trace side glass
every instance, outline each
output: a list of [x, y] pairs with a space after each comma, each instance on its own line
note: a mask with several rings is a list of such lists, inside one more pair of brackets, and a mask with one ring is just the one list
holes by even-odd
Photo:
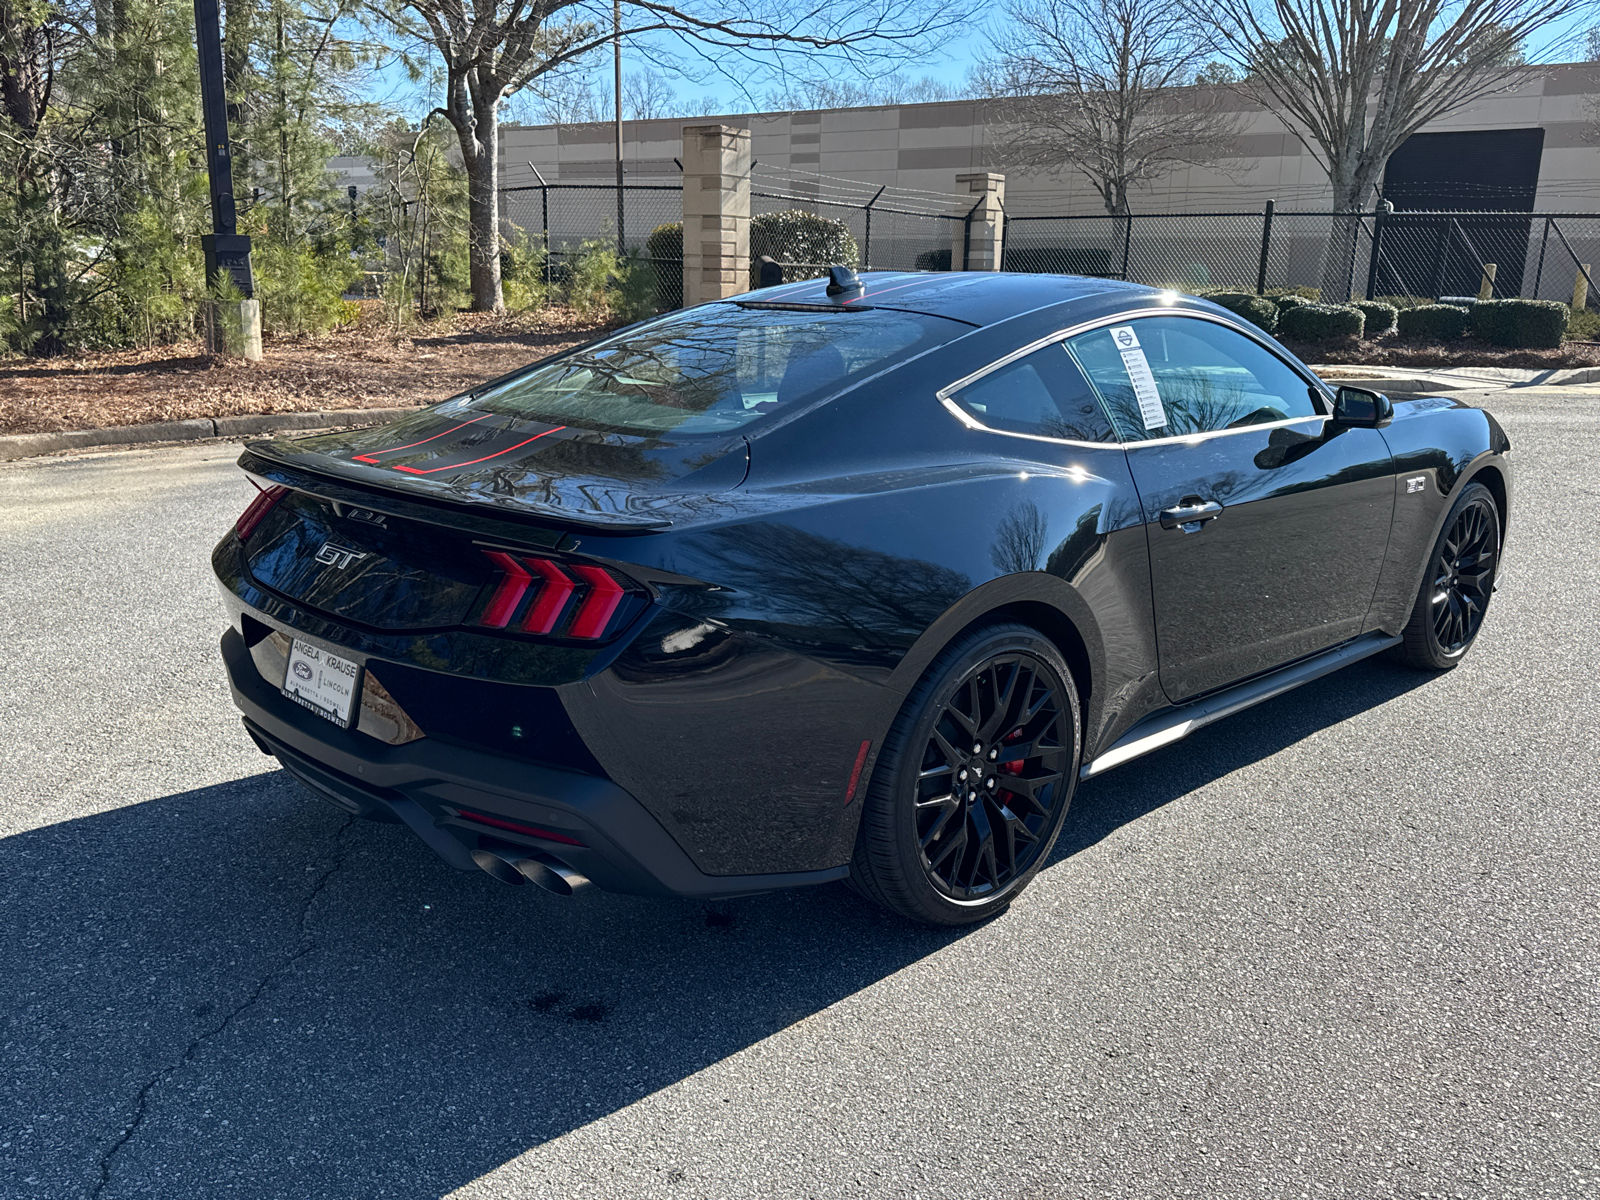
[[1106, 414], [1095, 393], [1061, 344], [1054, 342], [988, 374], [951, 395], [951, 400], [983, 425], [993, 430], [1077, 441], [1105, 443], [1117, 440]]
[[1309, 385], [1288, 364], [1252, 340], [1217, 323], [1180, 316], [1143, 318], [1076, 336], [1067, 342], [1072, 355], [1101, 395], [1124, 442], [1211, 432], [1320, 414]]

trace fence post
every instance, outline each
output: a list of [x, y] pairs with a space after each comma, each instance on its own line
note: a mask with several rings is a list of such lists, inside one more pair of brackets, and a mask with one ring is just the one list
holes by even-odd
[[1481, 301], [1487, 301], [1492, 299], [1497, 272], [1497, 263], [1483, 263], [1481, 267], [1481, 280], [1477, 298]]
[[1130, 211], [1124, 218], [1124, 241], [1120, 275], [1121, 281], [1129, 282], [1129, 268], [1131, 249], [1131, 239], [1134, 218]]
[[1577, 275], [1574, 284], [1573, 297], [1571, 307], [1572, 311], [1581, 311], [1586, 308], [1589, 280], [1589, 273], [1590, 264], [1579, 263]]
[[1449, 239], [1455, 220], [1451, 218], [1448, 224], [1441, 225], [1436, 245], [1435, 255], [1430, 278], [1429, 298], [1437, 299], [1441, 290], [1445, 259]]
[[1263, 214], [1263, 223], [1257, 282], [1257, 295], [1264, 295], [1268, 270], [1271, 236], [1275, 205], [1275, 199], [1268, 199], [1265, 203]]
[[1544, 223], [1541, 239], [1540, 250], [1536, 273], [1531, 299], [1538, 299], [1542, 277], [1542, 273], [1552, 218], [1546, 217]]
[[683, 302], [686, 307], [750, 290], [751, 130], [720, 124], [683, 126]]
[[1372, 243], [1365, 293], [1366, 299], [1370, 301], [1375, 298], [1382, 251], [1382, 241], [1389, 214], [1393, 211], [1392, 203], [1384, 200], [1374, 209]]
[[861, 254], [862, 258], [861, 267], [868, 270], [872, 269], [871, 248], [872, 213], [874, 205], [886, 189], [887, 185], [882, 185], [865, 206], [865, 217], [864, 240]]
[[957, 185], [966, 184], [966, 194], [978, 197], [952, 241], [952, 268], [959, 261], [963, 270], [999, 271], [1001, 264], [1001, 251], [1004, 228], [1004, 209], [1005, 175], [991, 172], [979, 172], [955, 176]]

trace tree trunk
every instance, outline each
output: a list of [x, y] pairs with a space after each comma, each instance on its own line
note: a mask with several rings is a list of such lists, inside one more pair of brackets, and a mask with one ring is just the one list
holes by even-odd
[[1333, 215], [1321, 275], [1321, 301], [1327, 304], [1342, 304], [1350, 300], [1357, 248], [1361, 226], [1360, 200], [1363, 184], [1357, 178], [1336, 178], [1332, 180], [1334, 187]]
[[469, 213], [469, 265], [473, 312], [503, 312], [504, 306], [501, 283], [498, 187], [498, 93], [491, 103], [474, 96], [476, 154], [467, 156]]

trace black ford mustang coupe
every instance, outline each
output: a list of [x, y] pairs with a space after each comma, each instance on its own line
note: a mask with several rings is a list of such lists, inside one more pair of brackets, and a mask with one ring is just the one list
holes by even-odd
[[622, 892], [724, 897], [843, 879], [908, 918], [958, 925], [1001, 911], [1037, 873], [1061, 827], [1076, 783], [1379, 650], [1432, 670], [1454, 666], [1474, 642], [1494, 587], [1511, 496], [1507, 438], [1490, 414], [1443, 398], [1403, 401], [1325, 384], [1275, 343], [1206, 301], [1114, 282], [1062, 276], [854, 273], [835, 267], [831, 277], [668, 313], [379, 428], [248, 446], [240, 463], [262, 490], [213, 554], [231, 619], [221, 649], [249, 735], [311, 789], [352, 814], [405, 823], [451, 865], [565, 893], [584, 881]]

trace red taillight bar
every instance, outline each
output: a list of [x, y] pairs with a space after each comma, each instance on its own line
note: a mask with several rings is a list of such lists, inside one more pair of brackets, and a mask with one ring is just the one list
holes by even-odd
[[485, 551], [486, 555], [500, 567], [503, 573], [489, 602], [479, 620], [482, 625], [495, 628], [503, 628], [508, 624], [522, 600], [531, 582], [531, 576], [516, 559], [507, 553], [496, 551]]
[[568, 835], [466, 810], [458, 810], [459, 818], [496, 828], [563, 844], [582, 847], [585, 843]]
[[591, 585], [590, 592], [581, 605], [572, 623], [570, 637], [586, 639], [599, 638], [604, 632], [625, 593], [623, 589], [609, 573], [602, 568], [590, 565], [573, 565], [572, 572]]
[[278, 484], [259, 491], [236, 521], [236, 533], [241, 541], [247, 540], [278, 502], [288, 494], [289, 489]]
[[553, 630], [575, 587], [573, 581], [554, 563], [548, 560], [534, 558], [526, 561], [545, 581], [534, 603], [520, 626], [526, 632], [537, 634], [548, 634]]
[[578, 587], [587, 584], [587, 592], [577, 607], [564, 636], [580, 640], [602, 639], [627, 593], [627, 587], [605, 568], [590, 564], [561, 564], [545, 558], [515, 556], [508, 552], [485, 550], [485, 554], [501, 571], [490, 598], [477, 623], [490, 628], [508, 628], [531, 586], [538, 589], [516, 629], [529, 634], [550, 635], [556, 631]]

